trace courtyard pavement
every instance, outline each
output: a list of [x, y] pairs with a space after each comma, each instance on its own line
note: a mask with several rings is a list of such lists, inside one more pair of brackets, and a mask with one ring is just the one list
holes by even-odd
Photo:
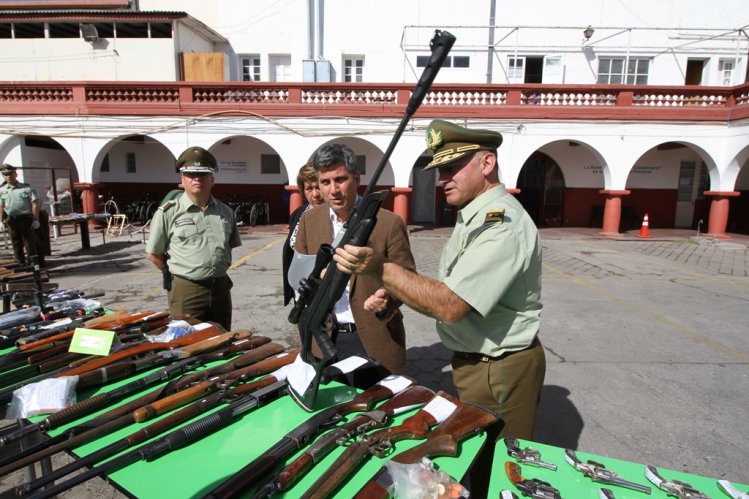
[[[547, 359], [547, 374], [538, 416], [535, 440], [552, 445], [742, 483], [749, 483], [746, 449], [749, 443], [749, 353], [747, 307], [749, 300], [749, 236], [730, 234], [730, 238], [718, 240], [686, 230], [650, 229], [650, 238], [642, 239], [635, 230], [613, 238], [599, 236], [595, 229], [579, 228], [541, 229], [544, 253], [542, 339]], [[167, 307], [160, 274], [144, 257], [143, 235], [136, 233], [103, 239], [101, 233], [91, 233], [91, 249], [81, 250], [79, 237], [68, 228], [53, 244], [53, 254], [48, 259], [51, 279], [63, 288], [106, 293], [101, 302], [112, 309], [159, 310]], [[245, 229], [230, 274], [235, 284], [233, 291], [234, 328], [247, 328], [291, 346], [299, 344], [297, 331], [287, 320], [288, 311], [282, 304], [280, 251], [285, 237], [284, 226], [263, 226]], [[450, 370], [450, 352], [440, 345], [432, 320], [404, 307], [407, 335], [408, 372], [430, 388], [454, 393]], [[452, 229], [411, 226], [410, 238], [419, 273], [435, 277], [440, 252]], [[69, 492], [61, 497], [120, 497], [117, 491], [99, 482]], [[2, 480], [0, 489], [6, 488], [11, 477]]]

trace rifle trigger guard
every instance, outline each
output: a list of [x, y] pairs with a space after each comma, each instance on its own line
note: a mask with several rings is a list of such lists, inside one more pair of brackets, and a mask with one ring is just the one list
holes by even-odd
[[393, 448], [393, 444], [388, 440], [384, 440], [379, 442], [372, 447], [372, 452], [375, 456], [379, 458], [383, 458], [387, 456], [391, 452]]

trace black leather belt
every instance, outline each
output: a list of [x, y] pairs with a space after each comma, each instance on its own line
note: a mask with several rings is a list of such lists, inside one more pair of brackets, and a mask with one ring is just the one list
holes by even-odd
[[473, 352], [463, 352], [455, 351], [453, 352], [454, 356], [463, 359], [481, 362], [488, 362], [501, 360], [513, 354], [527, 350], [540, 344], [537, 336], [530, 345], [523, 349], [515, 351], [506, 352], [499, 356], [490, 356], [485, 354]]
[[213, 287], [214, 285], [222, 280], [227, 278], [227, 276], [215, 277], [198, 280], [186, 278], [178, 275], [174, 275], [174, 277], [197, 284], [204, 287], [209, 288]]
[[354, 323], [350, 323], [340, 324], [339, 322], [336, 329], [338, 333], [348, 334], [349, 333], [355, 333], [357, 332], [357, 328], [355, 324]]

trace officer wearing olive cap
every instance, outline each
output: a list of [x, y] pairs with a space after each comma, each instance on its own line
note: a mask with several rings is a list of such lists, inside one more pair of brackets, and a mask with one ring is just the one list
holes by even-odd
[[231, 259], [231, 250], [241, 244], [232, 209], [212, 196], [211, 191], [215, 182], [214, 173], [217, 169], [216, 159], [205, 149], [198, 147], [190, 147], [181, 154], [176, 163], [181, 175], [181, 184], [184, 194], [164, 203], [157, 211], [151, 222], [150, 235], [146, 249], [148, 258], [160, 269], [168, 271], [171, 276], [164, 281], [168, 292], [169, 311], [173, 314], [188, 314], [201, 320], [216, 322], [229, 331], [231, 324], [232, 306], [230, 290], [233, 284], [227, 274]]
[[448, 203], [460, 208], [453, 234], [443, 250], [439, 266], [439, 281], [406, 270], [384, 260], [369, 248], [338, 249], [334, 257], [341, 271], [376, 275], [382, 280], [385, 290], [417, 311], [435, 318], [438, 333], [443, 343], [454, 352], [452, 360], [453, 379], [462, 401], [477, 403], [496, 411], [505, 423], [501, 435], [532, 440], [536, 408], [539, 400], [545, 372], [545, 357], [538, 338], [541, 307], [541, 245], [535, 225], [520, 203], [500, 183], [497, 162], [497, 150], [503, 139], [496, 131], [464, 128], [442, 120], [433, 120], [427, 128], [427, 145], [433, 152], [433, 159], [425, 168], [437, 168], [439, 173], [438, 185], [443, 188]]
[[39, 241], [35, 231], [40, 227], [39, 219], [40, 209], [40, 202], [36, 191], [32, 185], [17, 181], [17, 170], [13, 165], [3, 164], [0, 169], [4, 181], [0, 188], [0, 219], [7, 227], [12, 243], [15, 260], [22, 265], [29, 263], [26, 258], [35, 255], [39, 258], [38, 262], [42, 267], [44, 264], [44, 256], [38, 249]]

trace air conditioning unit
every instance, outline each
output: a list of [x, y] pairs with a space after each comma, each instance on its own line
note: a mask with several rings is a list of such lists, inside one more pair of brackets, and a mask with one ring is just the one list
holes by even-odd
[[86, 24], [82, 23], [80, 26], [81, 33], [84, 40], [89, 43], [94, 43], [99, 41], [99, 37], [97, 29], [95, 25], [87, 23]]

